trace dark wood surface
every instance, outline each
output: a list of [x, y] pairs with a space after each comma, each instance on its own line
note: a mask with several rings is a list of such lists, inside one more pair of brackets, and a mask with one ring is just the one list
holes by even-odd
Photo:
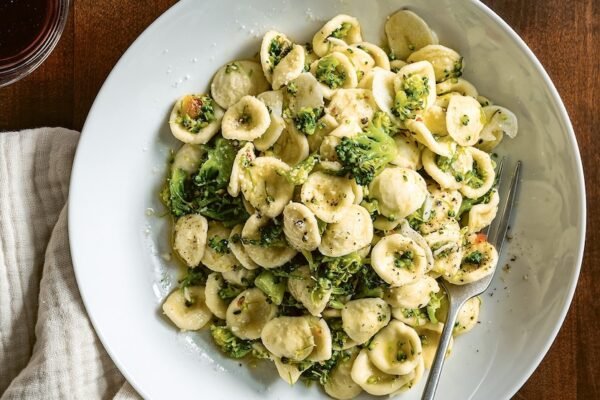
[[[600, 236], [597, 229], [600, 225], [600, 174], [593, 172], [600, 163], [600, 121], [597, 95], [600, 90], [599, 34], [600, 2], [595, 0], [484, 0], [515, 29], [536, 54], [552, 78], [566, 105], [575, 129], [582, 156], [586, 178], [588, 209], [588, 233], [583, 268], [573, 303], [560, 333], [541, 365], [514, 398], [532, 400], [555, 399], [570, 400], [574, 399], [591, 400], [600, 399], [600, 277]], [[142, 31], [175, 1], [171, 0], [74, 0], [65, 32], [58, 46], [44, 64], [29, 77], [0, 91], [0, 130], [14, 130], [43, 126], [62, 126], [80, 130], [99, 88], [120, 56]]]

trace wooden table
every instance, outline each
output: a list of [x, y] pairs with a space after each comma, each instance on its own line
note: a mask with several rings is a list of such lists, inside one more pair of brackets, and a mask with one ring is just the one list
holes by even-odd
[[[538, 369], [514, 398], [533, 400], [543, 399], [582, 400], [600, 399], [600, 385], [596, 379], [600, 377], [600, 250], [600, 208], [596, 206], [600, 200], [600, 174], [591, 172], [600, 165], [600, 123], [597, 94], [600, 90], [599, 34], [600, 4], [597, 0], [484, 0], [516, 30], [536, 54], [557, 86], [572, 119], [583, 159], [588, 197], [588, 231], [584, 264], [575, 297], [567, 318], [553, 346]], [[0, 130], [13, 130], [43, 126], [62, 126], [80, 130], [99, 88], [122, 53], [149, 24], [172, 4], [175, 0], [75, 0], [64, 35], [55, 51], [39, 69], [22, 81], [0, 90]]]

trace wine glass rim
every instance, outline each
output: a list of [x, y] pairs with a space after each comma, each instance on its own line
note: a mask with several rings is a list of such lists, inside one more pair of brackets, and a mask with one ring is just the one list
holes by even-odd
[[68, 17], [71, 0], [58, 0], [56, 3], [56, 17], [52, 20], [45, 36], [41, 43], [21, 61], [4, 69], [0, 69], [0, 88], [4, 87], [21, 79], [33, 72], [38, 67], [42, 64], [51, 53], [58, 43], [61, 36], [64, 30]]

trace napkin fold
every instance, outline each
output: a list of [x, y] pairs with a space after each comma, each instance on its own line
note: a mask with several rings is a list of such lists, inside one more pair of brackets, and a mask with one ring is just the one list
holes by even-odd
[[40, 129], [0, 133], [0, 400], [17, 399], [139, 399], [138, 395], [122, 376], [104, 349], [93, 329], [81, 299], [75, 278], [70, 255], [67, 225], [67, 202], [71, 167], [79, 136], [77, 132], [61, 128], [40, 128]]

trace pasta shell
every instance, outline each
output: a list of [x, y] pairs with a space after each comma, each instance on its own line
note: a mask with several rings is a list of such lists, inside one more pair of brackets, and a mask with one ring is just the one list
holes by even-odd
[[479, 139], [479, 135], [483, 127], [481, 106], [473, 97], [456, 95], [458, 96], [451, 96], [446, 114], [446, 124], [449, 135], [461, 146], [471, 146], [476, 144]]
[[324, 385], [324, 389], [327, 394], [337, 400], [350, 400], [357, 396], [362, 392], [362, 388], [352, 380], [351, 373], [353, 364], [358, 354], [358, 350], [355, 346], [351, 351], [349, 359], [341, 361], [333, 368], [328, 379]]
[[410, 135], [402, 132], [395, 135], [393, 138], [396, 145], [397, 153], [396, 158], [389, 163], [399, 167], [415, 170], [420, 169], [422, 165], [421, 160], [421, 149], [417, 141]]
[[341, 124], [350, 121], [354, 121], [363, 126], [367, 125], [372, 119], [374, 114], [378, 107], [374, 100], [373, 94], [370, 90], [362, 89], [338, 89], [332, 97], [326, 111], [336, 119]]
[[471, 155], [473, 162], [476, 166], [473, 167], [473, 172], [478, 174], [479, 180], [465, 180], [459, 191], [467, 198], [475, 199], [483, 196], [493, 187], [495, 179], [495, 171], [489, 154], [475, 148], [470, 148], [466, 148], [466, 151]]
[[222, 299], [219, 295], [219, 291], [223, 288], [224, 284], [224, 280], [220, 273], [213, 272], [208, 276], [206, 284], [205, 293], [206, 298], [205, 301], [206, 305], [211, 312], [217, 317], [221, 319], [225, 319], [228, 305], [228, 303]]
[[241, 181], [241, 190], [247, 201], [263, 215], [270, 218], [273, 218], [281, 214], [286, 204], [292, 199], [294, 186], [283, 177], [281, 173], [288, 171], [290, 167], [288, 165], [274, 157], [257, 157], [244, 172]]
[[366, 209], [358, 205], [353, 204], [345, 208], [344, 212], [341, 216], [340, 221], [334, 223], [328, 224], [323, 234], [319, 250], [322, 254], [331, 257], [340, 257], [359, 250], [370, 244], [373, 237], [373, 225], [370, 215]]
[[204, 148], [201, 146], [190, 144], [184, 144], [175, 154], [173, 162], [171, 166], [171, 170], [174, 171], [180, 169], [187, 173], [186, 174], [190, 175], [196, 172], [201, 164], [202, 163], [205, 152]]
[[295, 256], [297, 252], [289, 246], [279, 246], [263, 247], [259, 245], [244, 243], [244, 239], [251, 240], [256, 240], [260, 239], [260, 228], [264, 226], [268, 223], [268, 218], [254, 213], [246, 222], [242, 231], [242, 242], [247, 255], [257, 264], [267, 269], [279, 267], [290, 261]]
[[173, 248], [180, 258], [184, 261], [187, 266], [192, 267], [199, 265], [204, 255], [207, 237], [208, 224], [206, 218], [198, 214], [191, 214], [180, 217], [177, 221], [174, 228], [174, 237]]
[[323, 95], [326, 99], [330, 99], [337, 89], [347, 89], [356, 87], [358, 83], [358, 76], [355, 68], [350, 60], [344, 53], [338, 52], [334, 52], [312, 63], [310, 67], [310, 71], [316, 78], [320, 82]]
[[302, 185], [301, 194], [301, 200], [318, 218], [328, 223], [333, 223], [341, 220], [346, 208], [354, 203], [355, 197], [350, 179], [331, 175], [321, 172], [315, 172], [310, 174], [307, 181]]
[[270, 116], [266, 105], [255, 97], [251, 96], [244, 96], [226, 111], [222, 121], [222, 134], [224, 138], [232, 140], [238, 140], [251, 141], [258, 138], [266, 132], [270, 125]]
[[[220, 127], [222, 119], [224, 115], [223, 109], [218, 105], [209, 97], [202, 94], [196, 95], [186, 95], [177, 100], [171, 112], [169, 119], [169, 125], [173, 136], [184, 143], [195, 144], [205, 144], [216, 134]], [[184, 125], [186, 121], [190, 121], [194, 120], [191, 115], [182, 108], [183, 103], [190, 103], [195, 105], [190, 108], [196, 111], [189, 111], [198, 114], [198, 119], [207, 118], [202, 128], [189, 128]], [[210, 103], [213, 110], [212, 116], [202, 111], [202, 105], [206, 102]], [[197, 131], [192, 130], [197, 129]]]
[[372, 43], [366, 42], [361, 42], [350, 46], [358, 48], [364, 51], [370, 55], [374, 61], [376, 67], [382, 68], [386, 70], [390, 70], [390, 62], [388, 56], [384, 50], [378, 46]]
[[[459, 269], [452, 277], [446, 277], [447, 281], [457, 285], [461, 285], [477, 281], [493, 273], [496, 267], [498, 260], [498, 254], [493, 245], [485, 241], [481, 242], [473, 241], [465, 247], [461, 264]], [[470, 262], [469, 256], [477, 252], [480, 256], [480, 262]]]
[[223, 240], [227, 241], [230, 236], [231, 230], [224, 227], [222, 223], [214, 221], [211, 221], [208, 225], [207, 236], [207, 240], [203, 257], [202, 258], [202, 264], [216, 272], [224, 272], [233, 270], [238, 264], [237, 260], [228, 247], [225, 247], [225, 252], [220, 252], [214, 249], [211, 245], [213, 243], [217, 243]]
[[415, 377], [415, 372], [400, 376], [387, 374], [378, 369], [369, 359], [367, 349], [362, 349], [354, 362], [351, 373], [352, 380], [360, 386], [363, 390], [372, 395], [379, 396], [389, 395], [396, 392], [409, 383]]
[[284, 209], [283, 213], [284, 221], [284, 232], [288, 241], [292, 247], [300, 251], [313, 251], [318, 247], [321, 241], [317, 219], [310, 209], [301, 203], [290, 202]]
[[389, 324], [378, 332], [370, 343], [368, 354], [369, 360], [382, 372], [392, 375], [405, 375], [410, 373], [417, 368], [418, 364], [422, 361], [422, 349], [421, 342], [417, 333], [413, 328], [400, 321], [392, 320]]
[[192, 331], [200, 329], [209, 322], [212, 317], [212, 313], [205, 304], [205, 286], [194, 286], [185, 288], [185, 292], [180, 289], [174, 290], [167, 298], [162, 307], [164, 313], [177, 327], [183, 331]]
[[243, 97], [247, 95], [254, 96], [269, 89], [269, 83], [265, 78], [260, 64], [254, 61], [234, 61], [223, 66], [219, 69], [213, 78], [211, 85], [211, 94], [214, 100], [222, 107], [226, 109], [236, 103]]
[[440, 289], [436, 280], [428, 276], [424, 276], [424, 277], [409, 284], [398, 287], [389, 288], [385, 294], [384, 299], [390, 306], [395, 308], [399, 307], [403, 308], [414, 309], [425, 307], [429, 302], [431, 297], [431, 293], [437, 293]]
[[315, 343], [313, 334], [307, 318], [303, 317], [291, 317], [283, 316], [272, 319], [266, 323], [261, 333], [261, 339], [263, 344], [271, 353], [280, 358], [284, 357], [294, 361], [301, 361], [307, 358], [311, 353], [315, 347]]
[[254, 270], [260, 266], [254, 262], [249, 256], [246, 251], [245, 248], [241, 242], [241, 237], [242, 233], [243, 225], [236, 225], [231, 231], [228, 245], [231, 251], [236, 258], [239, 263], [245, 268], [249, 270]]
[[446, 157], [451, 157], [455, 152], [457, 144], [449, 137], [445, 137], [435, 138], [423, 121], [415, 120], [407, 120], [405, 122], [406, 128], [412, 132], [415, 139], [429, 149], [433, 153]]
[[490, 152], [501, 142], [504, 135], [505, 134], [511, 138], [516, 137], [518, 130], [518, 124], [516, 116], [508, 109], [498, 106], [489, 106], [481, 108], [485, 117], [486, 122], [479, 136], [479, 141], [476, 146], [478, 148], [483, 151]]
[[386, 302], [378, 298], [365, 298], [347, 302], [342, 310], [342, 327], [346, 334], [354, 341], [358, 344], [362, 344], [366, 342], [370, 339], [385, 326], [387, 325], [391, 317], [390, 309]]
[[268, 82], [271, 83], [274, 69], [280, 62], [283, 56], [292, 48], [293, 44], [289, 38], [284, 34], [273, 30], [266, 32], [263, 37], [260, 50], [260, 58], [263, 71]]
[[308, 157], [309, 153], [309, 144], [306, 136], [298, 131], [294, 126], [290, 125], [282, 131], [281, 135], [273, 146], [272, 150], [269, 154], [279, 159], [290, 166], [294, 166]]
[[392, 234], [381, 239], [373, 248], [371, 255], [371, 264], [376, 273], [386, 282], [393, 287], [398, 287], [412, 283], [421, 279], [425, 273], [427, 268], [427, 262], [425, 250], [414, 241], [400, 234]]
[[406, 60], [410, 63], [421, 61], [427, 61], [431, 63], [434, 69], [436, 82], [441, 82], [451, 78], [457, 78], [462, 75], [463, 63], [463, 58], [455, 51], [445, 46], [434, 44], [430, 44], [412, 53]]
[[421, 207], [427, 196], [427, 188], [425, 180], [415, 171], [410, 169], [398, 167], [388, 167], [383, 170], [371, 183], [369, 187], [370, 196], [378, 201], [379, 211], [382, 215], [390, 219], [395, 220], [401, 219], [413, 213]]
[[291, 50], [274, 68], [272, 76], [272, 83], [273, 89], [277, 90], [286, 85], [295, 79], [304, 71], [305, 65], [305, 52], [302, 46], [297, 45], [293, 45]]
[[320, 317], [322, 312], [325, 308], [331, 296], [332, 292], [331, 288], [324, 288], [318, 287], [318, 282], [311, 277], [310, 271], [308, 266], [303, 266], [294, 271], [293, 275], [288, 280], [288, 289], [293, 297], [305, 307], [311, 315]]
[[395, 57], [402, 59], [406, 59], [413, 51], [420, 49], [428, 45], [438, 43], [437, 38], [424, 20], [412, 11], [404, 10], [400, 10], [389, 17], [386, 22], [385, 27], [385, 31], [390, 49]]
[[461, 95], [466, 96], [473, 97], [475, 100], [478, 96], [478, 92], [474, 85], [462, 78], [457, 78], [455, 79], [451, 79], [441, 82], [436, 85], [436, 91], [438, 96], [441, 96], [452, 93], [457, 93]]
[[242, 339], [252, 340], [260, 338], [262, 330], [267, 323], [277, 315], [277, 306], [271, 303], [260, 289], [256, 288], [251, 288], [242, 292], [232, 301], [228, 307], [226, 315], [226, 323], [228, 327], [234, 335]]
[[240, 190], [240, 184], [243, 177], [249, 167], [256, 158], [254, 151], [254, 147], [252, 143], [248, 141], [238, 152], [234, 160], [230, 177], [227, 190], [230, 195], [234, 197], [238, 197]]
[[357, 19], [347, 15], [337, 15], [325, 24], [314, 36], [312, 42], [313, 51], [320, 57], [325, 56], [330, 50], [330, 43], [328, 39], [333, 37], [342, 40], [348, 44], [352, 44], [362, 42], [361, 28]]
[[325, 361], [331, 359], [332, 355], [332, 337], [330, 329], [325, 320], [320, 318], [309, 316], [304, 317], [308, 320], [314, 338], [315, 346], [312, 352], [307, 358], [309, 360], [315, 362]]

